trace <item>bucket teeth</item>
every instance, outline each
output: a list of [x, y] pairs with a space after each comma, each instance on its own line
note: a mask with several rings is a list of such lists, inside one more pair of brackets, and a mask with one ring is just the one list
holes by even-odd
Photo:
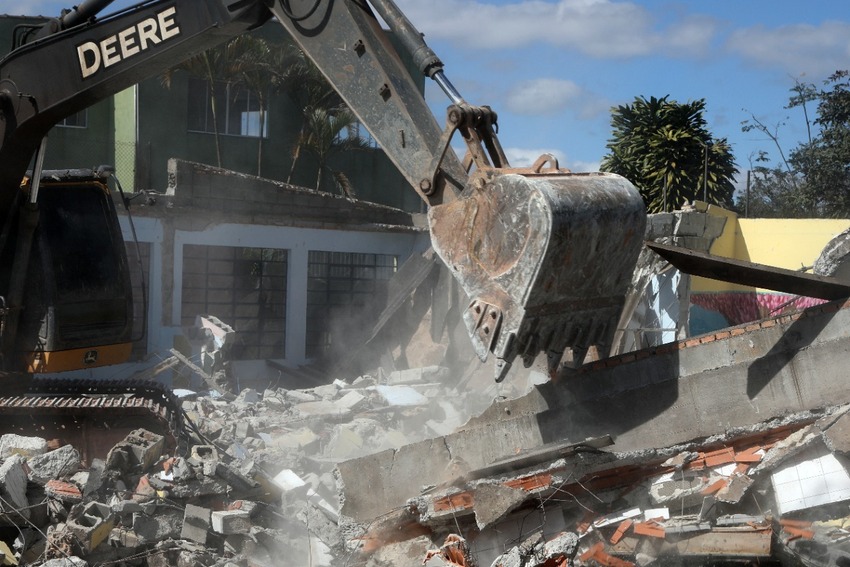
[[497, 381], [504, 378], [516, 356], [532, 360], [539, 353], [562, 353], [567, 348], [572, 348], [580, 365], [589, 346], [610, 344], [643, 239], [646, 220], [644, 204], [637, 190], [624, 178], [611, 174], [576, 174], [560, 172], [543, 175], [500, 169], [483, 188], [467, 192], [463, 198], [430, 208], [428, 216], [433, 247], [471, 300], [463, 318], [476, 353], [484, 361], [491, 352], [497, 357]]

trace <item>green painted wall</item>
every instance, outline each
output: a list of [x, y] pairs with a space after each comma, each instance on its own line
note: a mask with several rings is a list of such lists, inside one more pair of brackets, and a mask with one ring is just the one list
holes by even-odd
[[113, 98], [114, 110], [114, 164], [116, 171], [116, 175], [126, 191], [131, 191], [135, 184], [137, 146], [136, 141], [137, 118], [136, 105], [136, 93], [137, 87], [134, 86], [117, 94]]

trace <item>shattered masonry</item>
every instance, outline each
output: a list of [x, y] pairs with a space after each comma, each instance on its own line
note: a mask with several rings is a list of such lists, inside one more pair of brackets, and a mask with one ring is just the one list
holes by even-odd
[[647, 565], [723, 563], [837, 565], [850, 561], [850, 392], [846, 387], [846, 346], [850, 328], [850, 302], [840, 302], [617, 355], [566, 372], [554, 383], [532, 371], [509, 392], [494, 393], [489, 370], [458, 375], [456, 370], [434, 366], [351, 377], [327, 375], [325, 385], [295, 390], [278, 384], [261, 391], [239, 388], [226, 370], [226, 344], [233, 337], [226, 322], [206, 318], [212, 337], [197, 365], [178, 351], [161, 368], [186, 367], [209, 393], [179, 392], [191, 438], [175, 447], [155, 431], [137, 428], [93, 458], [62, 440], [11, 434], [0, 436], [0, 505], [8, 539], [0, 539], [0, 560], [5, 565], [128, 565], [363, 566], [564, 567], [568, 565]]

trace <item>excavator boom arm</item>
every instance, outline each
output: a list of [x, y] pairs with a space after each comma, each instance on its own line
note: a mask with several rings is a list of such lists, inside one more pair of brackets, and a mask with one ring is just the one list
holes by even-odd
[[[573, 349], [573, 360], [580, 363], [590, 345], [605, 349], [610, 342], [642, 240], [645, 214], [642, 200], [632, 184], [620, 177], [606, 174], [576, 175], [560, 169], [554, 159], [544, 159], [531, 169], [512, 169], [496, 136], [497, 115], [489, 107], [468, 105], [445, 77], [442, 63], [392, 0], [370, 0], [422, 73], [438, 82], [451, 101], [444, 128], [439, 126], [393, 43], [365, 0], [152, 0], [99, 20], [95, 14], [111, 0], [86, 0], [75, 12], [51, 23], [35, 41], [18, 48], [0, 63], [0, 216], [9, 209], [23, 174], [47, 132], [58, 121], [102, 99], [262, 23], [274, 16], [319, 68], [428, 206], [432, 245], [471, 300], [463, 317], [476, 352], [483, 361], [492, 352], [496, 357], [496, 378], [502, 379], [518, 355], [527, 362], [546, 352], [553, 372], [566, 348]], [[468, 148], [463, 165], [449, 145], [455, 132], [460, 132]]]

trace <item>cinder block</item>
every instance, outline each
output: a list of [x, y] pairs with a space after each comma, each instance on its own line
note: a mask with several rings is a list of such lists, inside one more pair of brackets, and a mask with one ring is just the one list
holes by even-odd
[[131, 452], [143, 470], [148, 469], [162, 455], [165, 445], [164, 437], [143, 429], [137, 429], [128, 434], [124, 442], [128, 445]]
[[86, 551], [92, 551], [108, 538], [115, 524], [114, 517], [109, 506], [96, 502], [90, 502], [85, 505], [81, 514], [73, 518], [69, 518], [66, 524], [68, 529], [77, 537]]
[[225, 511], [213, 511], [211, 517], [213, 530], [217, 533], [224, 534], [224, 535], [249, 533], [251, 528], [250, 516], [247, 510], [227, 510]]
[[204, 545], [208, 542], [209, 531], [211, 527], [211, 510], [203, 507], [187, 504], [185, 509], [182, 529], [180, 538], [190, 540]]

